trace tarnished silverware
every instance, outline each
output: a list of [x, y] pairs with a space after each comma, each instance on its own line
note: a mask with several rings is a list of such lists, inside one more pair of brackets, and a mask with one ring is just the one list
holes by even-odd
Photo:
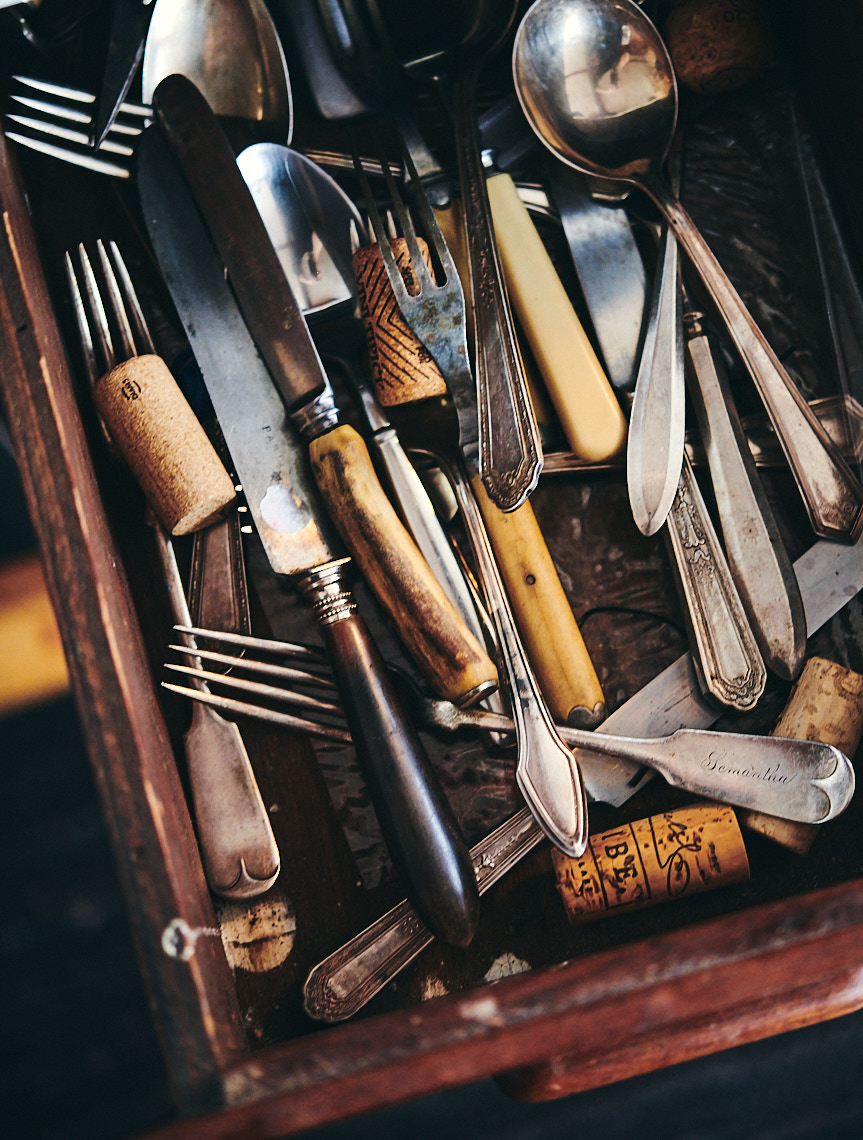
[[[601, 765], [603, 758], [654, 768], [671, 784], [699, 796], [762, 811], [788, 819], [816, 823], [834, 818], [847, 806], [854, 787], [853, 771], [847, 758], [834, 747], [820, 742], [682, 728], [666, 736], [640, 739], [604, 731], [591, 731], [558, 726], [561, 738], [576, 751], [581, 763]], [[343, 723], [331, 684], [325, 678], [324, 700], [314, 695], [317, 678], [307, 671], [269, 661], [233, 657], [237, 670], [268, 676], [276, 685], [230, 675], [224, 676], [168, 663], [168, 670], [214, 682], [224, 688], [257, 699], [231, 707], [258, 719], [281, 724], [280, 713], [261, 702], [287, 703], [298, 707], [306, 716], [323, 718], [321, 737], [343, 740], [341, 735], [329, 737], [326, 730]], [[450, 732], [469, 727], [480, 731], [512, 732], [513, 720], [506, 716], [480, 709], [463, 710], [449, 702], [427, 697], [406, 674], [397, 673], [393, 676], [407, 706], [420, 724]], [[231, 644], [288, 658], [296, 647], [258, 638], [234, 636]], [[231, 654], [209, 654], [222, 664], [231, 659]], [[286, 724], [293, 728], [297, 719], [290, 713]], [[195, 700], [206, 699], [187, 691]]]
[[[239, 729], [211, 707], [196, 704], [185, 738], [185, 752], [203, 866], [211, 890], [226, 897], [245, 898], [261, 894], [273, 884], [279, 872], [280, 860], [272, 829]], [[143, 352], [154, 353], [153, 344], [126, 268], [115, 245], [111, 244], [113, 267], [101, 242], [98, 247], [106, 285], [104, 296], [121, 338], [123, 355], [116, 356], [102, 296], [83, 247], [79, 250], [84, 284], [83, 297], [71, 257], [67, 256], [67, 273], [77, 316], [87, 370], [92, 384], [121, 359], [126, 360]], [[157, 522], [154, 531], [175, 620], [186, 625], [192, 624], [170, 536]], [[196, 644], [191, 636], [183, 650], [195, 661]], [[101, 372], [93, 345], [95, 339], [104, 357]]]
[[[557, 734], [527, 658], [474, 495], [460, 467], [438, 460], [452, 484], [469, 538], [488, 609], [494, 622], [509, 688], [518, 745], [517, 779], [523, 795], [551, 839], [569, 854], [581, 854], [587, 842], [586, 797], [577, 762]], [[477, 447], [475, 390], [467, 367], [464, 296], [452, 258], [419, 183], [409, 155], [404, 154], [426, 235], [439, 261], [445, 280], [441, 286], [432, 276], [420, 252], [415, 227], [392, 177], [384, 175], [420, 288], [419, 295], [409, 295], [391, 248], [390, 239], [365, 177], [359, 175], [387, 276], [407, 324], [431, 353], [448, 384], [459, 419], [459, 445], [466, 462], [475, 461]]]
[[688, 459], [684, 457], [680, 482], [667, 522], [667, 533], [683, 595], [694, 660], [703, 691], [724, 705], [743, 711], [754, 708], [766, 685], [765, 666]]
[[[514, 41], [513, 70], [516, 89], [530, 124], [542, 142], [563, 161], [591, 175], [611, 178], [643, 189], [663, 213], [715, 303], [732, 340], [752, 378], [785, 451], [815, 534], [835, 541], [854, 542], [863, 529], [863, 486], [846, 464], [816, 419], [681, 203], [664, 181], [661, 168], [675, 133], [678, 98], [673, 66], [658, 31], [638, 6], [630, 0], [601, 5], [592, 0], [537, 0], [523, 18]], [[606, 98], [608, 78], [633, 65], [639, 69], [639, 83], [616, 83], [614, 99]], [[573, 59], [587, 60], [576, 84], [570, 82]]]
[[684, 360], [677, 242], [666, 225], [662, 232], [647, 328], [638, 368], [631, 412], [626, 457], [629, 498], [634, 520], [640, 531], [647, 535], [656, 534], [667, 518], [678, 488], [684, 448], [685, 410]]
[[690, 310], [685, 314], [686, 346], [690, 366], [690, 392], [708, 462], [728, 565], [766, 666], [785, 680], [794, 679], [803, 667], [806, 642], [806, 625], [801, 592], [745, 439], [720, 358], [713, 352], [703, 314]]

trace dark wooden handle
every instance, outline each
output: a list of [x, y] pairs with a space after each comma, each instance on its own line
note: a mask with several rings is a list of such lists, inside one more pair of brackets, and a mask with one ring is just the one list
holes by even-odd
[[344, 541], [382, 605], [386, 608], [407, 648], [438, 695], [462, 705], [472, 704], [497, 685], [497, 670], [485, 650], [469, 630], [429, 568], [380, 485], [364, 441], [350, 425], [342, 425], [310, 442], [310, 453], [313, 473], [329, 512]]
[[331, 564], [303, 580], [299, 585], [309, 594], [320, 619], [349, 728], [382, 831], [392, 857], [405, 880], [408, 895], [426, 924], [440, 939], [463, 947], [471, 941], [478, 921], [479, 894], [471, 858], [451, 806], [436, 777], [421, 739], [398, 699], [379, 652], [362, 618], [353, 612], [354, 602], [342, 579], [340, 565]]

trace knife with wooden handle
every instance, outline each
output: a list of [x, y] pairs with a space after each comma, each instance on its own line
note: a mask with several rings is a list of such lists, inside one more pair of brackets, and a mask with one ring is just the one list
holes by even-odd
[[[432, 575], [375, 478], [363, 442], [351, 426], [342, 423], [326, 374], [300, 309], [226, 136], [200, 91], [184, 76], [172, 75], [159, 84], [153, 99], [155, 118], [185, 178], [227, 274], [244, 319], [293, 420], [309, 443], [315, 473], [323, 477], [319, 487], [345, 542], [391, 617], [411, 654], [437, 692], [463, 705], [473, 702], [497, 683], [496, 669]], [[346, 510], [343, 492], [351, 486], [351, 510]]]
[[309, 597], [323, 630], [357, 750], [387, 843], [418, 909], [446, 941], [463, 946], [471, 940], [478, 918], [478, 893], [470, 859], [451, 808], [435, 776], [418, 735], [398, 701], [344, 578], [348, 560], [314, 491], [305, 448], [292, 428], [287, 410], [251, 338], [189, 191], [159, 130], [146, 131], [138, 152], [138, 185], [145, 222], [164, 277], [204, 379], [264, 550], [274, 571], [289, 576]]

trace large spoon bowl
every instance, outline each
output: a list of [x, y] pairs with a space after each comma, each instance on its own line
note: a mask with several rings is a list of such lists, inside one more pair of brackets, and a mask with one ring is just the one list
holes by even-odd
[[653, 25], [642, 14], [636, 22], [630, 19], [630, 6], [605, 0], [551, 0], [533, 6], [520, 26], [514, 48], [515, 87], [530, 124], [543, 143], [564, 161], [587, 174], [626, 180], [643, 178], [662, 163], [672, 140], [677, 116], [677, 89], [672, 65]]
[[565, 163], [585, 173], [623, 181], [643, 189], [659, 207], [712, 297], [734, 343], [755, 382], [802, 495], [813, 530], [820, 537], [846, 542], [855, 541], [863, 527], [863, 489], [777, 358], [691, 219], [663, 179], [662, 166], [673, 137], [677, 112], [677, 90], [670, 58], [658, 31], [633, 0], [536, 0], [521, 21], [513, 45], [513, 76], [518, 97], [530, 125], [542, 143]]
[[289, 142], [292, 134], [292, 98], [285, 57], [271, 17], [263, 0], [157, 0], [148, 32], [142, 66], [143, 99], [151, 103], [155, 89], [163, 79], [172, 74], [184, 74], [203, 93], [214, 112], [225, 123], [246, 124], [246, 132], [237, 140], [243, 145], [256, 141]]

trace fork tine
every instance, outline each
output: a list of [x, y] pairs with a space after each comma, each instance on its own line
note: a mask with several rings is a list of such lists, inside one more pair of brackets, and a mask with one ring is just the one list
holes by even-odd
[[257, 650], [261, 652], [278, 654], [303, 659], [310, 663], [329, 670], [329, 662], [323, 650], [300, 644], [263, 638], [232, 632], [214, 630], [193, 626], [175, 625], [174, 629], [179, 632]]
[[[92, 126], [92, 116], [77, 107], [60, 104], [13, 93], [12, 98], [13, 102], [23, 107], [57, 119], [87, 127]], [[125, 123], [121, 120], [113, 125], [110, 133], [114, 138], [121, 137], [135, 138], [143, 132], [146, 120], [137, 121], [133, 123]], [[89, 146], [91, 140], [91, 134], [87, 133], [86, 138]], [[105, 139], [97, 150], [105, 147]], [[41, 129], [46, 130], [50, 128], [43, 124]], [[59, 128], [55, 128], [55, 132], [59, 134]]]
[[[267, 675], [300, 684], [311, 685], [330, 691], [336, 691], [336, 684], [330, 678], [270, 662], [257, 661], [249, 658], [202, 649], [196, 645], [194, 656], [209, 661]], [[188, 647], [172, 644], [167, 648], [185, 654], [189, 652]]]
[[[87, 91], [67, 86], [16, 74], [11, 78], [26, 87], [72, 101], [88, 105], [95, 105], [95, 95]], [[148, 105], [137, 103], [133, 101], [124, 101], [120, 106], [121, 111], [137, 117], [148, 119], [152, 117], [152, 109]]]
[[[281, 687], [231, 675], [222, 674], [190, 666], [168, 663], [165, 667], [170, 671], [187, 675], [234, 690], [249, 693], [266, 699], [277, 700], [287, 704], [298, 705], [310, 712], [319, 712], [337, 716], [341, 719], [343, 715], [340, 705]], [[250, 667], [247, 661], [244, 666]]]
[[[56, 123], [48, 122], [30, 117], [13, 114], [8, 114], [7, 120], [26, 128], [80, 146], [89, 146], [90, 134], [65, 127]], [[109, 136], [98, 149], [103, 152], [131, 158], [135, 150], [129, 145], [114, 141]]]
[[98, 238], [96, 246], [106, 286], [105, 292], [119, 334], [120, 348], [124, 359], [130, 359], [139, 354], [136, 350], [132, 329], [129, 320], [126, 307], [112, 265], [108, 259], [103, 241]]
[[123, 179], [131, 178], [131, 171], [121, 164], [98, 158], [96, 155], [73, 151], [46, 141], [29, 137], [15, 132], [7, 132], [5, 137], [29, 149], [34, 150], [47, 156], [77, 165], [95, 172]]
[[95, 384], [100, 374], [96, 360], [94, 344], [91, 329], [78, 280], [70, 254], [66, 251], [64, 257], [66, 273], [74, 308], [85, 365], [91, 385]]
[[94, 332], [95, 340], [102, 352], [105, 366], [104, 371], [108, 371], [115, 366], [117, 360], [106, 312], [102, 298], [89, 257], [83, 243], [77, 246], [84, 284], [84, 296], [95, 327]]
[[284, 726], [317, 738], [349, 745], [352, 739], [348, 731], [337, 727], [324, 725], [289, 714], [199, 690], [162, 682], [162, 688], [224, 711]]
[[116, 243], [111, 240], [109, 248], [122, 295], [125, 300], [125, 309], [128, 319], [134, 330], [132, 341], [140, 346], [140, 351], [156, 355], [156, 349], [128, 269]]

